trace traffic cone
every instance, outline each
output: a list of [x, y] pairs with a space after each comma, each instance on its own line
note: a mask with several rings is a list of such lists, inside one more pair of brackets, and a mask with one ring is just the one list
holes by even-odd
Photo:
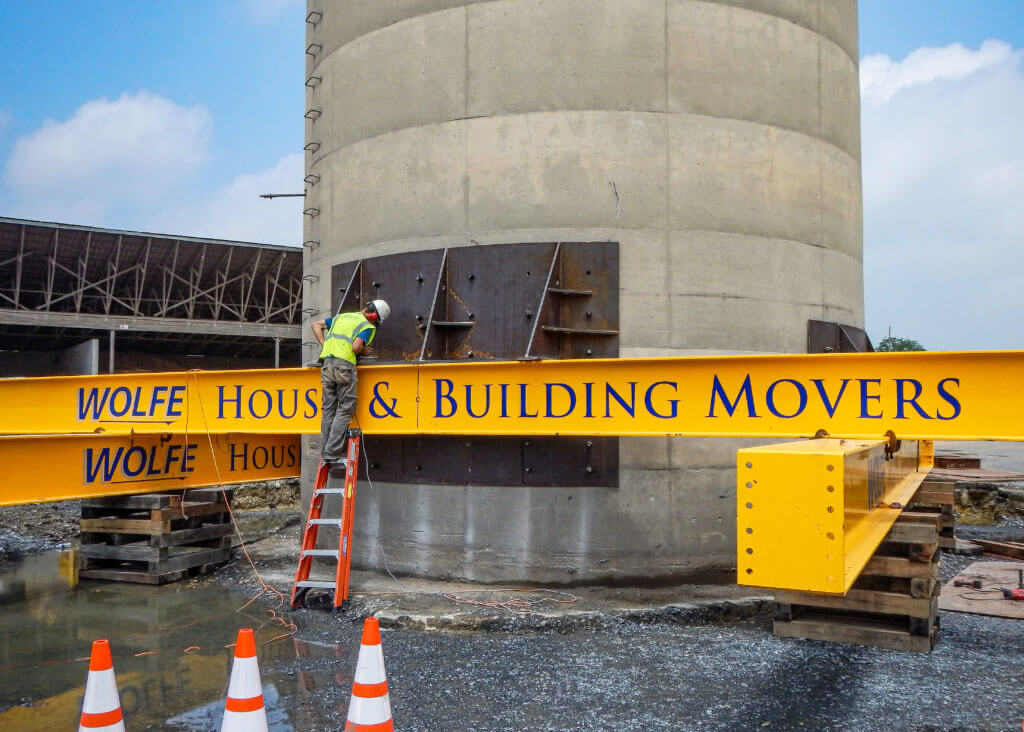
[[97, 730], [108, 730], [112, 732], [124, 732], [125, 729], [108, 640], [98, 640], [93, 643], [83, 703], [79, 732], [93, 732]]
[[345, 730], [349, 732], [365, 731], [382, 732], [393, 732], [394, 728], [392, 718], [378, 620], [374, 616], [365, 620]]
[[257, 660], [254, 633], [252, 629], [240, 629], [238, 633], [221, 732], [267, 732], [268, 727]]

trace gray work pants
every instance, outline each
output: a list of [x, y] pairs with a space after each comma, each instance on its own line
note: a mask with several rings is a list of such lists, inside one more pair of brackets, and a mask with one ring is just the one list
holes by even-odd
[[356, 389], [357, 379], [355, 366], [346, 360], [332, 357], [326, 357], [321, 370], [322, 391], [321, 434], [320, 452], [322, 461], [336, 461], [345, 457], [342, 453], [347, 430], [356, 409], [357, 399]]

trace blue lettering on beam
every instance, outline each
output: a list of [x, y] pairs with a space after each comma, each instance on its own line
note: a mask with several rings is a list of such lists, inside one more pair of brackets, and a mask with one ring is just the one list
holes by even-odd
[[237, 443], [229, 442], [230, 466], [229, 470], [232, 472], [239, 470], [236, 466], [236, 460], [241, 460], [242, 464], [240, 470], [248, 470], [248, 443], [241, 443], [241, 452], [236, 452]]
[[861, 407], [860, 418], [865, 419], [881, 419], [884, 414], [870, 414], [868, 410], [870, 405], [867, 403], [871, 400], [880, 401], [882, 397], [878, 394], [868, 394], [868, 384], [876, 384], [880, 386], [882, 379], [859, 379], [861, 395], [860, 401]]
[[627, 414], [631, 417], [636, 417], [637, 399], [637, 381], [628, 382], [630, 386], [630, 403], [627, 404], [621, 393], [619, 393], [607, 382], [604, 383], [604, 418], [608, 420], [611, 416], [611, 399], [617, 401], [619, 405], [623, 407]]
[[182, 460], [181, 469], [183, 473], [189, 473], [194, 472], [194, 467], [189, 464], [194, 462], [196, 458], [195, 452], [198, 448], [198, 443], [187, 444]]
[[486, 416], [490, 407], [490, 384], [484, 384], [484, 396], [485, 402], [483, 412], [478, 414], [473, 411], [472, 400], [472, 384], [465, 384], [466, 398], [466, 410], [468, 415], [472, 418], [482, 418]]
[[112, 457], [110, 447], [100, 448], [97, 454], [93, 448], [86, 448], [84, 455], [84, 484], [92, 484], [102, 475], [100, 482], [107, 483], [112, 482], [119, 462], [125, 447], [118, 447]]
[[302, 415], [306, 418], [312, 418], [317, 416], [318, 410], [317, 404], [313, 397], [317, 392], [317, 388], [308, 388], [305, 393], [305, 400], [307, 408]]
[[520, 418], [536, 418], [540, 414], [537, 412], [531, 414], [527, 412], [527, 390], [528, 384], [524, 383], [518, 384], [520, 393]]
[[585, 411], [584, 418], [593, 418], [593, 390], [594, 382], [584, 382], [584, 393]]
[[185, 444], [169, 444], [161, 456], [159, 446], [106, 447], [98, 449], [86, 448], [83, 452], [83, 484], [106, 483], [110, 484], [182, 479], [184, 474], [194, 472], [194, 463], [199, 443]]
[[231, 403], [235, 403], [235, 419], [241, 419], [242, 413], [242, 385], [234, 385], [235, 395], [235, 399], [225, 398], [225, 390], [230, 387], [218, 386], [218, 419], [224, 419], [224, 406]]
[[[571, 414], [575, 408], [577, 399], [574, 391], [567, 383], [545, 383], [546, 409], [545, 416], [549, 418], [563, 418]], [[569, 398], [569, 404], [565, 412], [561, 414], [554, 414], [553, 409], [553, 389], [558, 386], [567, 393]]]
[[752, 391], [750, 375], [746, 375], [742, 385], [735, 399], [731, 403], [716, 373], [714, 379], [708, 418], [716, 418], [715, 409], [716, 398], [721, 400], [725, 409], [730, 417], [734, 414], [742, 397], [746, 398], [747, 412], [747, 417], [757, 418]]
[[653, 402], [653, 394], [656, 387], [662, 386], [671, 387], [674, 394], [678, 391], [678, 386], [676, 382], [664, 381], [660, 381], [652, 384], [646, 389], [644, 400], [646, 408], [649, 414], [655, 417], [663, 419], [671, 419], [677, 417], [680, 400], [676, 399], [669, 399], [668, 402], [671, 410], [669, 414], [663, 414], [655, 409]]
[[834, 416], [835, 412], [848, 384], [851, 379], [844, 378], [834, 402], [830, 401], [827, 391], [825, 388], [823, 379], [813, 379], [811, 380], [815, 385], [822, 402], [830, 418]]
[[[917, 404], [917, 399], [921, 396], [923, 389], [921, 382], [914, 379], [896, 379], [896, 398], [897, 402], [896, 419], [907, 419], [904, 408], [907, 403], [916, 411], [919, 416], [925, 419], [933, 419]], [[904, 395], [904, 391], [905, 385], [909, 383], [914, 387], [914, 394], [908, 397]]]
[[[131, 391], [126, 387], [122, 386], [114, 389], [110, 396], [109, 405], [109, 410], [111, 415], [119, 418], [127, 414], [132, 405], [132, 398]], [[124, 395], [124, 403], [123, 408], [117, 407], [117, 400], [119, 395]]]
[[78, 420], [84, 421], [91, 412], [91, 419], [95, 420], [99, 420], [107, 401], [110, 391], [110, 387], [105, 387], [102, 391], [102, 397], [98, 388], [94, 387], [88, 390], [88, 397], [84, 397], [86, 390], [85, 388], [79, 388], [78, 393]]
[[[766, 393], [766, 404], [770, 412], [777, 417], [784, 419], [790, 419], [795, 417], [802, 413], [806, 407], [808, 398], [806, 389], [802, 384], [795, 380], [791, 379], [779, 379], [771, 384]], [[799, 400], [799, 405], [794, 413], [790, 414], [783, 414], [776, 408], [775, 401], [775, 389], [781, 384], [791, 384], [796, 388]]]
[[277, 390], [278, 402], [278, 413], [282, 418], [289, 419], [294, 418], [298, 411], [298, 390], [295, 389], [291, 390], [292, 394], [292, 406], [290, 414], [284, 414], [284, 406], [285, 398], [283, 389]]
[[158, 385], [153, 388], [150, 405], [150, 408], [147, 416], [151, 417], [154, 416], [155, 411], [158, 404], [166, 404], [166, 398], [159, 395], [163, 392], [166, 392], [169, 388], [165, 385]]
[[[457, 404], [455, 400], [451, 395], [454, 389], [454, 383], [448, 379], [434, 379], [435, 385], [435, 418], [449, 418], [455, 415], [457, 411]], [[446, 414], [442, 414], [442, 400], [446, 400], [451, 410]], [[442, 387], [446, 387], [446, 391], [442, 391]]]
[[[381, 388], [387, 389], [390, 382], [383, 381], [373, 384], [373, 397], [369, 406], [370, 415], [379, 419], [389, 416], [396, 418], [401, 418], [396, 409], [397, 399], [393, 398], [390, 399], [390, 406], [384, 401], [388, 398], [380, 392]], [[384, 410], [382, 413], [377, 410], [378, 405]]]
[[179, 444], [172, 444], [167, 447], [164, 464], [163, 472], [167, 474], [171, 474], [171, 465], [176, 459], [176, 453], [182, 450], [183, 446]]
[[139, 407], [141, 406], [141, 397], [142, 387], [140, 386], [136, 388], [134, 395], [132, 411], [132, 416], [137, 417], [143, 417], [147, 416], [146, 411], [139, 411]]
[[[133, 478], [139, 476], [145, 468], [147, 463], [147, 455], [144, 447], [136, 445], [128, 450], [125, 454], [122, 464], [122, 471], [126, 477]], [[138, 455], [138, 468], [131, 468], [132, 455]]]
[[510, 417], [507, 410], [508, 404], [507, 405], [508, 388], [509, 384], [503, 383], [500, 384], [501, 404], [501, 412], [500, 416], [504, 418]]
[[958, 399], [951, 394], [945, 387], [947, 383], [951, 382], [959, 386], [960, 382], [958, 378], [954, 378], [950, 377], [942, 380], [938, 383], [937, 388], [939, 395], [949, 404], [955, 409], [950, 416], [944, 416], [937, 411], [935, 416], [941, 420], [952, 420], [957, 418], [961, 412], [961, 405]]
[[[250, 416], [256, 419], [263, 419], [270, 415], [273, 407], [273, 401], [269, 392], [258, 388], [251, 393], [248, 400], [248, 409]], [[255, 402], [257, 395], [262, 395], [266, 401], [266, 408], [261, 415], [256, 412]]]
[[170, 396], [168, 402], [166, 415], [169, 417], [179, 417], [183, 416], [181, 410], [174, 411], [175, 405], [180, 405], [184, 403], [186, 388], [183, 384], [170, 387]]

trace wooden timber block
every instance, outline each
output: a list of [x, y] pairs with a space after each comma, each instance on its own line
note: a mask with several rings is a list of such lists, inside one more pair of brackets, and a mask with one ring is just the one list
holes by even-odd
[[851, 618], [815, 617], [806, 617], [791, 621], [773, 621], [773, 633], [778, 637], [803, 639], [853, 644], [899, 651], [930, 652], [937, 641], [937, 626], [933, 626], [926, 635], [916, 635], [900, 629], [888, 627], [868, 621]]
[[182, 502], [181, 494], [156, 493], [152, 494], [146, 494], [122, 496], [117, 496], [83, 499], [81, 508], [112, 509], [144, 509], [148, 510], [178, 507]]
[[149, 511], [149, 517], [130, 518], [111, 516], [82, 518], [80, 522], [80, 531], [86, 533], [166, 534], [177, 528], [186, 528], [174, 523], [229, 513], [227, 503], [214, 504], [184, 505], [177, 508], [156, 509]]
[[156, 585], [160, 585], [178, 581], [187, 577], [207, 574], [222, 566], [224, 562], [215, 562], [207, 564], [160, 574], [152, 574], [148, 572], [133, 569], [99, 568], [80, 571], [80, 577], [87, 579], [104, 580]]
[[[110, 555], [109, 550], [114, 548], [97, 545], [91, 548], [91, 554], [83, 558], [84, 567], [80, 570], [79, 576], [86, 579], [99, 579], [152, 584], [161, 584], [179, 580], [202, 568], [204, 573], [210, 569], [220, 566], [230, 558], [230, 550], [226, 548], [195, 548], [155, 560], [151, 555], [144, 558], [134, 555], [132, 559]], [[151, 547], [142, 547], [147, 551], [153, 551]]]
[[956, 538], [953, 550], [957, 555], [972, 556], [977, 556], [984, 553], [984, 549], [979, 545], [970, 540]]
[[941, 528], [941, 515], [936, 512], [924, 510], [913, 510], [908, 508], [901, 513], [894, 524], [894, 526], [915, 525], [933, 526], [936, 532]]
[[947, 506], [952, 507], [955, 503], [955, 493], [953, 481], [943, 480], [930, 480], [926, 479], [911, 499], [909, 505], [919, 504], [924, 505]]
[[877, 554], [870, 559], [861, 574], [863, 576], [880, 576], [906, 578], [918, 578], [933, 579], [938, 576], [938, 562], [933, 560], [928, 562], [914, 561], [906, 557], [881, 556]]
[[937, 612], [937, 599], [931, 596], [920, 598], [916, 598], [906, 594], [880, 591], [851, 589], [845, 596], [837, 596], [779, 591], [775, 594], [776, 602], [793, 605], [818, 608], [927, 618], [934, 617]]
[[929, 523], [914, 523], [897, 521], [883, 540], [884, 542], [918, 544], [937, 544], [938, 534], [938, 528], [935, 522]]

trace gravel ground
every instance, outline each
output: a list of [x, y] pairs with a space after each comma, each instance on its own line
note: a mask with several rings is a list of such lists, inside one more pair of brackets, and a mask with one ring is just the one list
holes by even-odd
[[0, 508], [0, 566], [24, 556], [48, 551], [72, 541], [79, 535], [80, 501], [68, 501], [64, 502]]
[[[515, 632], [431, 633], [403, 630], [384, 631], [383, 644], [393, 713], [397, 729], [430, 731], [511, 730], [846, 730], [987, 731], [1019, 729], [1024, 716], [1024, 671], [1020, 662], [1019, 621], [943, 612], [939, 645], [929, 654], [902, 653], [854, 646], [774, 638], [766, 614], [731, 622], [711, 621], [701, 612], [683, 612], [649, 615], [642, 622], [606, 615], [599, 623], [573, 632], [521, 629]], [[335, 615], [307, 610], [289, 614], [299, 627], [297, 639], [343, 650], [310, 658], [260, 659], [265, 679], [315, 676], [315, 697], [281, 683], [276, 686], [297, 730], [337, 729], [346, 709], [362, 619], [356, 614]], [[296, 710], [305, 710], [309, 716], [304, 724]]]

